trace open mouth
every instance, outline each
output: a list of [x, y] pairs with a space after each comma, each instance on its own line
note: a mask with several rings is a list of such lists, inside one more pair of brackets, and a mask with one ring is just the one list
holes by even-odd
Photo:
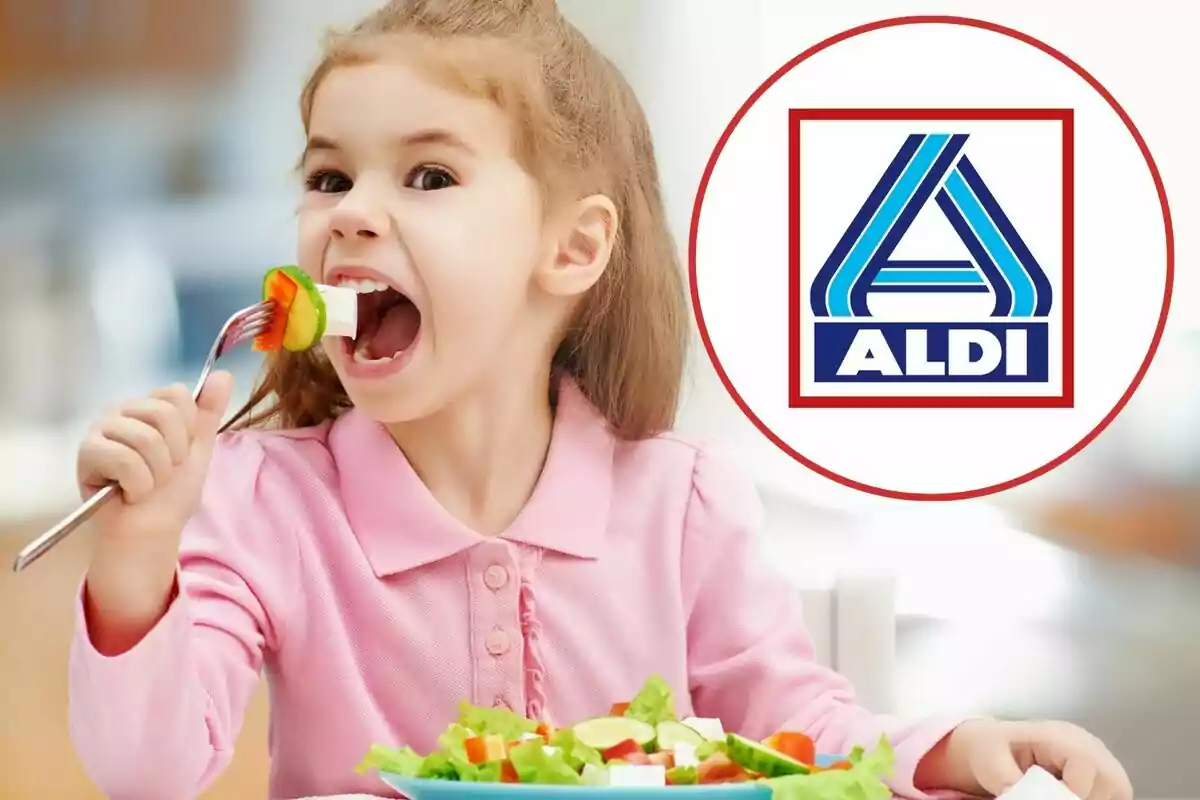
[[353, 361], [365, 364], [385, 363], [396, 359], [415, 343], [420, 329], [421, 312], [408, 297], [382, 282], [369, 279], [346, 278], [338, 281], [339, 285], [354, 289], [358, 296], [358, 335], [349, 343]]

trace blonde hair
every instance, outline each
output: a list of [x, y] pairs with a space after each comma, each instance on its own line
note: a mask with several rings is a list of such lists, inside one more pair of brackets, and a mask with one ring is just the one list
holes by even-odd
[[[307, 132], [315, 93], [323, 80], [336, 67], [372, 61], [397, 46], [453, 89], [492, 100], [512, 117], [515, 130], [515, 156], [543, 188], [547, 201], [603, 193], [616, 204], [620, 220], [609, 266], [581, 304], [554, 357], [556, 371], [570, 375], [620, 438], [645, 439], [672, 427], [680, 395], [689, 336], [684, 278], [665, 216], [651, 134], [641, 106], [619, 70], [558, 12], [553, 0], [393, 0], [347, 32], [332, 35], [300, 98], [301, 119]], [[352, 404], [323, 353], [317, 347], [307, 352], [272, 354], [261, 382], [229, 424], [304, 427], [332, 419]]]

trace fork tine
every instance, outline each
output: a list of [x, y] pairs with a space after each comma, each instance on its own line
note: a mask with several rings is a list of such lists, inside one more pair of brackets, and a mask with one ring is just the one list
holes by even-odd
[[219, 358], [229, 351], [254, 338], [267, 329], [268, 325], [265, 321], [248, 326], [244, 326], [232, 329], [227, 332], [224, 338], [220, 341], [215, 353], [215, 358]]
[[267, 300], [261, 302], [256, 305], [251, 307], [246, 310], [248, 316], [258, 315], [264, 312], [271, 312], [274, 308], [275, 304], [275, 300]]
[[244, 327], [236, 332], [231, 342], [225, 347], [229, 348], [238, 345], [256, 337], [263, 332], [268, 329], [270, 325], [269, 321], [265, 320]]
[[274, 314], [273, 306], [271, 307], [258, 309], [240, 318], [236, 321], [236, 325], [244, 325], [262, 321], [270, 322]]
[[269, 327], [273, 319], [274, 313], [274, 305], [272, 301], [267, 301], [247, 310], [232, 323], [219, 351], [223, 353], [259, 335]]
[[270, 323], [274, 315], [274, 302], [268, 301], [243, 310], [228, 321], [225, 333], [232, 336], [249, 326], [259, 324], [265, 325]]

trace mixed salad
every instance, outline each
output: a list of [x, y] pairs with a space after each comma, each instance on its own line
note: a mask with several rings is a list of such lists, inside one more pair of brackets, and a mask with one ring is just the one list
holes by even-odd
[[724, 730], [719, 719], [691, 717], [677, 720], [669, 684], [653, 675], [631, 701], [614, 704], [608, 714], [562, 728], [525, 718], [509, 710], [461, 705], [459, 718], [439, 737], [437, 750], [422, 756], [409, 747], [372, 746], [357, 769], [361, 775], [372, 769], [400, 777], [456, 781], [595, 786], [676, 786], [761, 781], [772, 790], [774, 800], [882, 800], [893, 796], [882, 780], [892, 769], [893, 751], [885, 737], [869, 753], [859, 746], [838, 762], [818, 767], [813, 740], [800, 731], [779, 731], [761, 742]]

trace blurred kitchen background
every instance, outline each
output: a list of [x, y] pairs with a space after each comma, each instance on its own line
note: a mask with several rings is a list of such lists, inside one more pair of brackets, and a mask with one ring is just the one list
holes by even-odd
[[[1200, 70], [1192, 37], [1200, 19], [1196, 5], [1159, 0], [1132, 3], [929, 0], [919, 13], [965, 13], [1012, 25], [1054, 44], [1096, 73], [1137, 120], [1165, 176], [1177, 227], [1177, 274], [1172, 319], [1157, 361], [1126, 413], [1082, 454], [1044, 479], [987, 501], [950, 504], [891, 503], [852, 492], [810, 473], [773, 448], [735, 409], [699, 351], [682, 424], [687, 430], [721, 436], [758, 477], [769, 512], [769, 541], [804, 584], [867, 565], [893, 570], [898, 578], [896, 703], [905, 714], [966, 710], [1077, 721], [1100, 735], [1125, 761], [1141, 798], [1197, 797], [1200, 769], [1191, 753], [1200, 711], [1200, 306], [1196, 275], [1197, 113], [1188, 84]], [[291, 171], [302, 143], [296, 97], [324, 27], [351, 21], [377, 3], [372, 0], [1, 0], [0, 5], [0, 448], [0, 556], [6, 559], [74, 502], [73, 451], [87, 421], [105, 405], [171, 380], [193, 380], [216, 330], [230, 312], [254, 300], [264, 268], [293, 260], [293, 223], [300, 182]], [[684, 244], [695, 187], [715, 139], [736, 109], [765, 76], [802, 49], [852, 24], [913, 11], [894, 0], [850, 0], [822, 5], [786, 0], [560, 0], [559, 6], [627, 71], [654, 124], [675, 235]], [[95, 797], [69, 751], [66, 729], [65, 663], [73, 593], [86, 560], [86, 535], [80, 535], [20, 576], [0, 574], [0, 798]], [[208, 798], [265, 796], [264, 698], [251, 711], [237, 760]], [[230, 361], [245, 394], [259, 364], [248, 348]]]

